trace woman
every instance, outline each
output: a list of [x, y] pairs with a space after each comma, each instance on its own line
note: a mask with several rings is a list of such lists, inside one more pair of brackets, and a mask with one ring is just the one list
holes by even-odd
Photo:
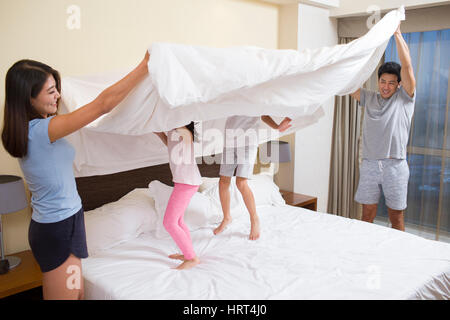
[[15, 63], [7, 72], [5, 84], [6, 91], [2, 140], [5, 149], [14, 157], [19, 158], [19, 162], [31, 194], [32, 218], [29, 229], [29, 245], [43, 273], [43, 299], [83, 299], [84, 295], [83, 281], [81, 271], [81, 258], [88, 257], [83, 210], [77, 190], [72, 167], [75, 153], [73, 147], [63, 138], [84, 127], [102, 115], [109, 112], [123, 100], [128, 94], [148, 73], [147, 65], [150, 53], [146, 52], [145, 57], [137, 67], [122, 79], [102, 92], [95, 100], [71, 113], [62, 115], [56, 115], [60, 96], [61, 80], [58, 72], [45, 64], [31, 60], [22, 60]]
[[173, 254], [168, 257], [184, 261], [175, 269], [188, 269], [193, 267], [201, 262], [196, 255], [193, 248], [190, 232], [183, 219], [185, 211], [188, 206], [191, 199], [197, 191], [202, 181], [198, 167], [195, 161], [194, 148], [194, 124], [192, 121], [189, 125], [171, 130], [166, 133], [160, 132], [156, 133], [158, 136], [168, 148], [169, 156], [169, 164], [174, 184], [173, 190], [168, 202], [163, 221], [164, 226], [182, 252], [182, 254]]

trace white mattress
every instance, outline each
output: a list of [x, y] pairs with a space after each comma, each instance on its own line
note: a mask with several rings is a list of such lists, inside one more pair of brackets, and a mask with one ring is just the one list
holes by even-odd
[[450, 245], [430, 240], [381, 226], [290, 206], [258, 208], [262, 231], [260, 240], [254, 241], [247, 240], [250, 227], [248, 215], [243, 214], [237, 219], [220, 235], [214, 236], [211, 227], [191, 232], [195, 251], [201, 260], [201, 264], [192, 269], [180, 271], [171, 269], [179, 264], [179, 260], [171, 260], [167, 256], [178, 251], [172, 239], [159, 240], [151, 233], [142, 234], [137, 238], [83, 260], [83, 273], [85, 280], [85, 298], [90, 299], [226, 299], [234, 300], [261, 299], [450, 299]]

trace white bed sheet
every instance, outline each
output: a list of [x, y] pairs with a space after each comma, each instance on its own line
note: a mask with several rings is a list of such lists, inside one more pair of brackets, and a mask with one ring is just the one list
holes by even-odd
[[171, 260], [167, 256], [178, 251], [172, 239], [156, 239], [151, 232], [142, 234], [137, 238], [83, 260], [83, 274], [85, 281], [85, 298], [90, 299], [237, 299], [242, 300], [255, 299], [450, 299], [450, 245], [373, 224], [290, 206], [258, 208], [262, 231], [260, 240], [248, 241], [249, 228], [248, 214], [243, 213], [221, 234], [214, 237], [211, 227], [198, 230], [191, 233], [195, 250], [202, 263], [192, 269], [181, 271], [170, 269], [180, 264], [179, 260]]
[[[211, 141], [204, 139], [201, 150], [195, 152], [201, 155], [211, 155], [211, 148], [222, 152], [225, 119], [234, 115], [251, 116], [272, 115], [278, 123], [287, 116], [293, 120], [289, 129], [281, 133], [260, 122], [257, 140], [262, 143], [297, 131], [314, 124], [326, 114], [321, 105], [336, 95], [344, 95], [356, 91], [372, 74], [383, 54], [390, 38], [405, 17], [403, 6], [388, 13], [362, 37], [347, 44], [304, 50], [273, 50], [248, 46], [227, 48], [217, 48], [165, 43], [153, 43], [150, 49], [149, 73], [116, 108], [66, 138], [75, 147], [74, 172], [76, 177], [109, 174], [167, 162], [167, 150], [152, 132], [165, 131], [185, 125], [192, 121], [201, 122], [204, 130], [199, 132], [199, 136], [207, 136], [218, 130], [220, 134], [219, 139]], [[68, 77], [62, 79], [62, 96], [59, 110], [62, 114], [72, 112], [94, 100], [101, 92], [124, 76], [126, 71], [101, 75]]]

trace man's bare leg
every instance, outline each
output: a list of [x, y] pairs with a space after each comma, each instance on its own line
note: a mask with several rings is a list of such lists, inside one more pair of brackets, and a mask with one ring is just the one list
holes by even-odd
[[390, 221], [391, 222], [392, 228], [403, 231], [405, 231], [404, 216], [404, 211], [402, 210], [395, 210], [388, 208], [388, 212]]
[[373, 223], [377, 213], [377, 208], [378, 204], [363, 204], [363, 208], [362, 221]]

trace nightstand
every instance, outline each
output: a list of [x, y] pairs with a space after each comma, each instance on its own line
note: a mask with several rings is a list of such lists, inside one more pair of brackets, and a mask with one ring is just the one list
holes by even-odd
[[310, 210], [317, 211], [317, 197], [314, 197], [283, 190], [279, 190], [282, 196], [286, 202], [286, 204], [293, 206], [302, 207]]
[[21, 259], [21, 263], [16, 267], [8, 271], [8, 273], [0, 275], [0, 299], [38, 287], [42, 285], [42, 275], [39, 266], [35, 260], [31, 251], [28, 250], [13, 254]]

